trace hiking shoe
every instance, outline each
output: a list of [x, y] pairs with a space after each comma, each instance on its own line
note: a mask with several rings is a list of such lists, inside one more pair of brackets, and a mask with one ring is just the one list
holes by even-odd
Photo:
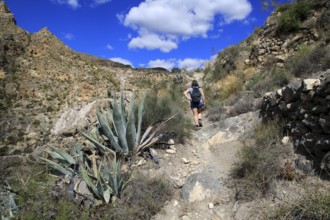
[[199, 127], [203, 127], [201, 119], [199, 119]]

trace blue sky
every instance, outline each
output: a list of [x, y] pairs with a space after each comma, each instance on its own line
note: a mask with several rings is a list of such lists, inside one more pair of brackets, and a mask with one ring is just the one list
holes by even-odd
[[204, 62], [212, 59], [216, 53], [231, 45], [239, 43], [253, 33], [254, 29], [263, 25], [271, 11], [262, 10], [261, 0], [250, 1], [246, 0], [5, 0], [7, 5], [17, 20], [17, 25], [31, 33], [34, 33], [45, 27], [73, 50], [116, 61], [131, 65], [136, 68], [155, 67], [163, 67], [170, 70], [174, 67], [192, 69], [203, 66]]

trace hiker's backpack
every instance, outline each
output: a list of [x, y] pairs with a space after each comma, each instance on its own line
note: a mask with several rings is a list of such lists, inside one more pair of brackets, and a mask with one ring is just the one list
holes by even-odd
[[192, 86], [191, 95], [190, 93], [191, 97], [192, 102], [199, 103], [201, 99], [201, 95], [200, 88], [197, 86], [193, 87]]

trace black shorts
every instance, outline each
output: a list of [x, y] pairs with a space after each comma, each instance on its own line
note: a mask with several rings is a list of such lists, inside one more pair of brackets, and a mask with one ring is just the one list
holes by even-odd
[[190, 105], [191, 109], [198, 108], [196, 109], [201, 109], [203, 106], [203, 102], [201, 101], [199, 102], [190, 102]]

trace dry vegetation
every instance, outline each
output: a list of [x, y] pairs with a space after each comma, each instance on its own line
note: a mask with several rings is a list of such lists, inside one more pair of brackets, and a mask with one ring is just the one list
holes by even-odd
[[265, 124], [258, 124], [254, 129], [254, 143], [247, 143], [241, 151], [240, 151], [238, 160], [232, 172], [234, 179], [236, 179], [235, 183], [237, 186], [238, 190], [236, 195], [239, 200], [248, 201], [268, 195], [274, 191], [274, 181], [287, 175], [283, 165], [283, 161], [290, 157], [291, 151], [289, 147], [282, 144], [280, 142], [282, 135], [281, 123], [278, 120], [270, 121]]
[[[173, 187], [170, 181], [164, 177], [157, 176], [155, 177], [146, 176], [140, 173], [136, 173], [122, 196], [122, 199], [110, 204], [104, 204], [96, 206], [86, 206], [70, 201], [66, 196], [66, 188], [59, 185], [60, 179], [57, 179], [57, 183], [53, 183], [55, 179], [50, 177], [43, 167], [34, 164], [34, 171], [22, 174], [16, 173], [27, 182], [11, 181], [11, 185], [15, 192], [14, 196], [18, 209], [14, 211], [15, 219], [54, 219], [58, 220], [71, 219], [100, 219], [121, 220], [147, 219], [159, 212], [164, 203], [172, 197], [173, 193]], [[7, 213], [1, 213], [6, 215]]]

